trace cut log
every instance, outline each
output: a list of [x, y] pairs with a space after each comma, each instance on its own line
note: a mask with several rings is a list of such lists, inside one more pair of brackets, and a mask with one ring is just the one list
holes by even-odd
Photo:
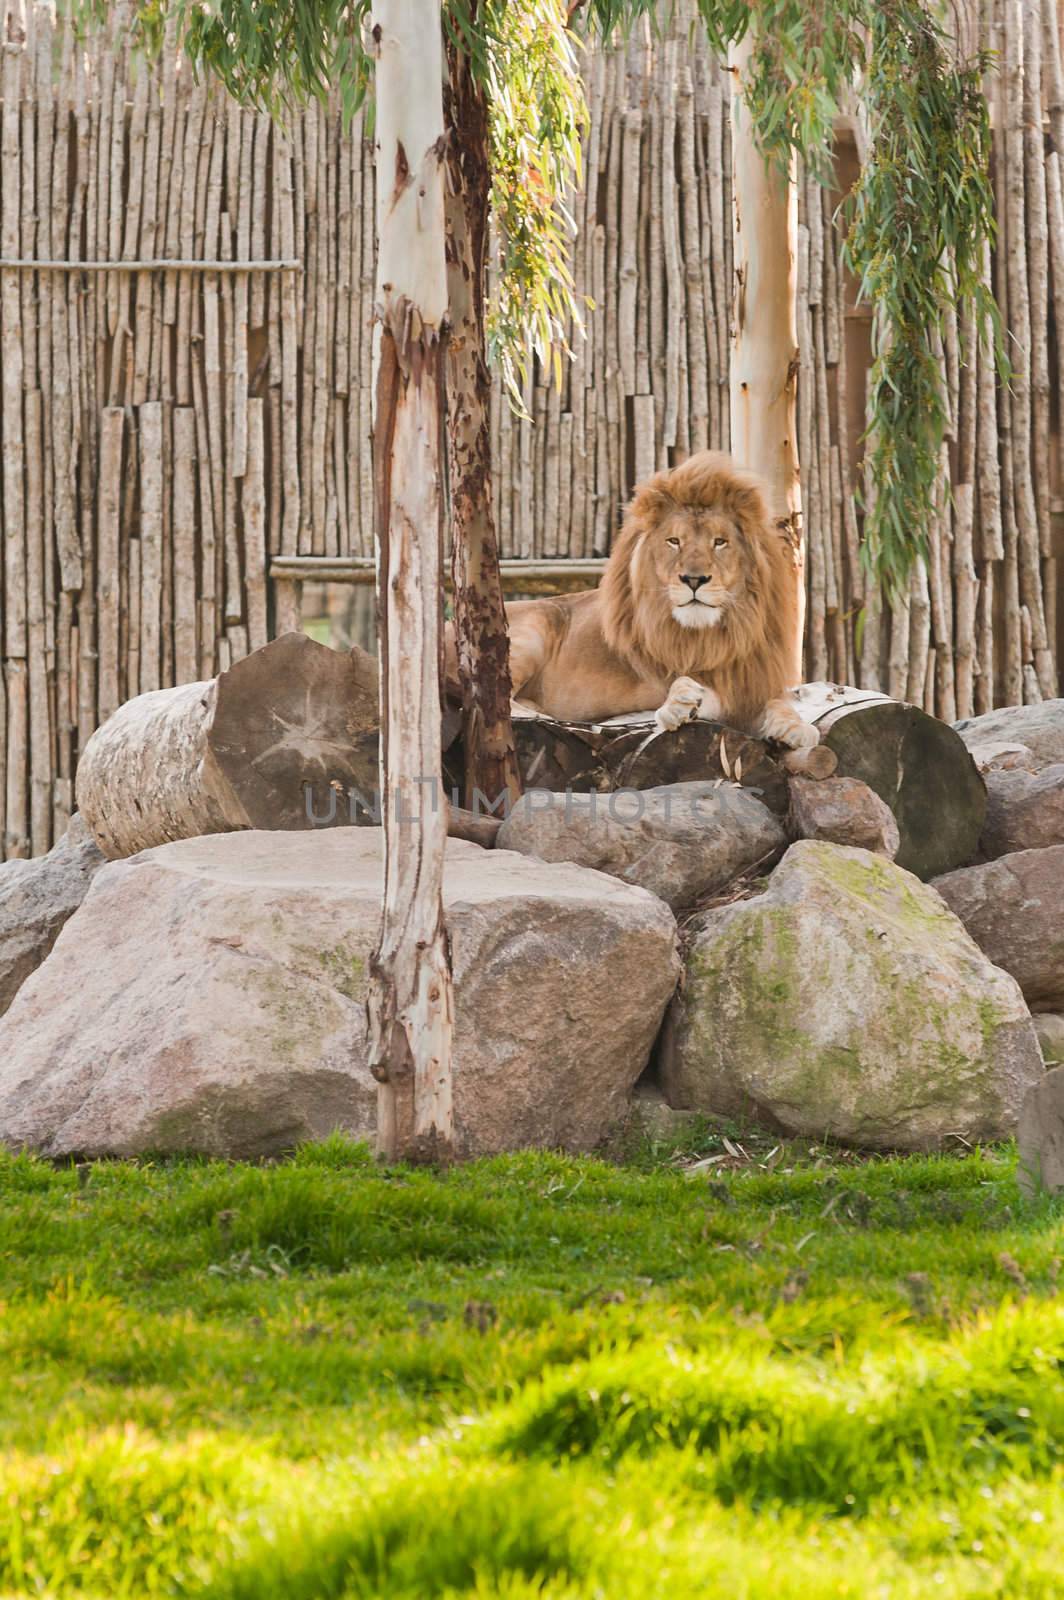
[[[607, 792], [624, 788], [643, 789], [676, 782], [723, 778], [754, 790], [774, 814], [786, 816], [789, 802], [788, 772], [823, 779], [833, 774], [860, 779], [885, 801], [895, 816], [900, 836], [897, 863], [925, 879], [967, 862], [975, 854], [985, 815], [986, 788], [959, 735], [951, 727], [911, 705], [875, 692], [816, 682], [798, 690], [796, 705], [804, 719], [820, 728], [821, 744], [809, 753], [785, 750], [716, 723], [693, 721], [674, 731], [658, 731], [649, 716], [633, 715], [595, 724], [560, 723], [541, 715], [514, 713], [515, 742], [525, 789]], [[460, 763], [452, 757], [448, 769], [460, 773]]]
[[549, 717], [514, 717], [514, 737], [523, 788], [559, 791], [569, 788], [575, 792], [607, 791], [612, 786], [603, 754], [610, 737], [594, 725], [562, 723]]
[[123, 704], [91, 738], [79, 762], [76, 785], [76, 803], [102, 853], [110, 859], [117, 859], [170, 840], [231, 830], [240, 825], [228, 812], [207, 755], [207, 734], [213, 714], [217, 680], [146, 692]]
[[827, 683], [805, 684], [797, 693], [797, 706], [803, 718], [820, 729], [822, 745], [837, 755], [839, 775], [861, 779], [891, 807], [901, 835], [896, 863], [926, 880], [970, 860], [976, 852], [986, 813], [986, 787], [964, 743], [954, 729], [910, 704], [873, 692]]
[[787, 811], [788, 793], [785, 776], [765, 742], [715, 722], [691, 722], [675, 730], [656, 730], [638, 736], [629, 734], [611, 744], [607, 755], [614, 788], [644, 789], [672, 783], [720, 779], [734, 782], [755, 792], [767, 807], [781, 817]]
[[363, 651], [335, 652], [298, 633], [289, 633], [251, 653], [214, 680], [146, 693], [124, 704], [92, 735], [80, 760], [77, 775], [77, 806], [103, 853], [114, 860], [175, 839], [248, 828], [301, 829], [350, 822], [349, 792], [356, 791], [371, 805], [378, 786], [377, 663]]
[[[627, 788], [642, 789], [670, 783], [719, 779], [735, 781], [755, 791], [769, 808], [782, 817], [789, 807], [785, 773], [765, 742], [714, 722], [691, 722], [675, 730], [659, 730], [650, 715], [621, 716], [599, 724], [559, 722], [542, 715], [515, 712], [513, 726], [523, 789], [583, 792], [608, 792]], [[461, 771], [460, 750], [457, 744], [448, 757], [448, 771], [455, 776]]]

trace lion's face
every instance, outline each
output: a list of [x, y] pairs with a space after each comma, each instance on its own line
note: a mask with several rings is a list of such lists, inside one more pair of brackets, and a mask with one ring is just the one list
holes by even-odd
[[715, 627], [729, 608], [740, 601], [745, 590], [746, 565], [741, 533], [734, 520], [723, 509], [678, 506], [665, 513], [657, 524], [645, 530], [639, 552], [640, 575], [644, 583], [652, 576], [668, 600], [673, 620], [684, 628], [694, 629]]
[[798, 638], [798, 597], [793, 550], [773, 521], [762, 485], [722, 454], [703, 450], [670, 469], [661, 470], [635, 491], [601, 585], [604, 635], [612, 651], [668, 682], [685, 675], [724, 693], [729, 706], [762, 707], [800, 676], [800, 665], [794, 658], [794, 640]]

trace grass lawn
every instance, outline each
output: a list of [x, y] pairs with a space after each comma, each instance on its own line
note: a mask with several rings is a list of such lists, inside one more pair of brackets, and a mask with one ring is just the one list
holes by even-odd
[[921, 1159], [866, 1161], [807, 1145], [731, 1144], [703, 1129], [681, 1150], [638, 1146], [615, 1163], [534, 1154], [483, 1162], [444, 1175], [375, 1167], [362, 1149], [333, 1139], [273, 1168], [186, 1162], [65, 1168], [0, 1155], [0, 1595], [192, 1595], [287, 1600], [348, 1596], [644, 1597], [649, 1596], [1060, 1596], [1064, 1578], [1064, 1207], [1019, 1200], [1009, 1149]]

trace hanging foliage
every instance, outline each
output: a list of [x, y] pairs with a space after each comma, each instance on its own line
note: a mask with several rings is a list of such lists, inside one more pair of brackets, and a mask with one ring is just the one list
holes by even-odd
[[933, 0], [839, 0], [829, 7], [795, 0], [697, 0], [712, 43], [720, 50], [750, 27], [756, 37], [747, 96], [762, 148], [769, 157], [788, 157], [793, 149], [824, 182], [831, 181], [834, 118], [856, 99], [869, 134], [867, 158], [847, 206], [846, 260], [875, 314], [866, 457], [873, 491], [865, 508], [863, 561], [892, 596], [902, 591], [915, 560], [928, 554], [927, 530], [936, 513], [940, 455], [947, 425], [940, 354], [947, 318], [974, 319], [976, 338], [1001, 348], [997, 308], [980, 272], [984, 248], [994, 240], [993, 198], [989, 173], [991, 130], [983, 83], [990, 59], [984, 51], [962, 59], [944, 26], [942, 8]]
[[[934, 515], [942, 446], [948, 421], [940, 351], [951, 307], [962, 325], [974, 314], [974, 336], [1001, 345], [996, 305], [982, 275], [983, 249], [994, 236], [993, 199], [989, 173], [991, 131], [982, 82], [988, 59], [982, 52], [969, 62], [955, 63], [939, 27], [910, 0], [882, 0], [872, 13], [864, 99], [872, 136], [872, 153], [851, 196], [851, 217], [845, 248], [849, 264], [860, 280], [862, 296], [875, 308], [873, 366], [869, 375], [868, 459], [875, 507], [865, 519], [865, 562], [896, 593], [916, 556], [928, 556], [927, 529]], [[961, 356], [973, 363], [977, 351], [969, 348]]]
[[[490, 357], [517, 408], [533, 354], [560, 375], [562, 359], [571, 354], [567, 328], [582, 328], [582, 308], [573, 293], [570, 252], [575, 226], [566, 201], [581, 179], [581, 142], [588, 116], [580, 67], [581, 39], [568, 27], [573, 8], [569, 0], [445, 0], [444, 25], [470, 59], [474, 77], [488, 95], [493, 214], [498, 254], [487, 321]], [[348, 121], [365, 99], [374, 64], [365, 42], [372, 0], [138, 0], [134, 0], [134, 25], [149, 56], [158, 54], [170, 19], [197, 71], [215, 76], [238, 101], [276, 114], [311, 97], [337, 89]], [[104, 18], [107, 0], [67, 0], [77, 14]], [[603, 8], [607, 19], [640, 8], [611, 1]]]
[[[363, 38], [372, 0], [133, 0], [133, 24], [148, 53], [154, 56], [162, 46], [166, 22], [172, 18], [188, 55], [198, 69], [212, 73], [238, 101], [276, 114], [289, 105], [339, 89], [346, 115], [351, 116], [364, 97], [373, 66]], [[67, 0], [73, 12], [103, 20], [109, 8], [108, 0]]]
[[[928, 555], [928, 529], [937, 514], [941, 451], [948, 423], [940, 355], [948, 319], [972, 327], [977, 343], [993, 345], [1002, 377], [1006, 376], [998, 310], [981, 272], [984, 250], [993, 244], [995, 230], [990, 172], [991, 128], [983, 82], [992, 58], [981, 49], [965, 60], [947, 29], [940, 0], [743, 0], [696, 0], [711, 44], [722, 56], [751, 30], [754, 40], [746, 96], [761, 147], [768, 158], [788, 160], [794, 150], [825, 184], [832, 181], [835, 118], [856, 101], [869, 132], [867, 159], [847, 206], [845, 258], [875, 314], [866, 453], [871, 491], [865, 508], [862, 560], [891, 597], [902, 593], [915, 561]], [[590, 0], [587, 13], [599, 27], [628, 22], [635, 13], [656, 13], [652, 0]]]
[[485, 88], [488, 100], [492, 203], [498, 254], [487, 323], [489, 357], [517, 408], [533, 354], [560, 379], [562, 358], [570, 353], [566, 328], [582, 329], [581, 307], [574, 294], [569, 251], [576, 227], [568, 208], [568, 197], [581, 183], [581, 142], [588, 118], [576, 36], [567, 28], [567, 0], [486, 0], [471, 17], [468, 0], [451, 0], [444, 22], [470, 59], [475, 77]]

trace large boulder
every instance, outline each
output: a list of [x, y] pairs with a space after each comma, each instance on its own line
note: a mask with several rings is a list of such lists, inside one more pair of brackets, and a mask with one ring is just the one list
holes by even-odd
[[1064, 699], [1053, 699], [1038, 704], [999, 708], [976, 717], [957, 722], [953, 725], [973, 754], [978, 750], [986, 761], [993, 747], [1024, 747], [1034, 769], [1064, 761]]
[[1022, 1108], [1017, 1135], [1018, 1147], [1018, 1177], [1021, 1188], [1031, 1197], [1041, 1193], [1064, 1193], [1064, 1067], [1057, 1067], [1045, 1074], [1041, 1081], [1028, 1092]]
[[835, 776], [822, 781], [793, 775], [789, 780], [790, 794], [790, 822], [792, 833], [798, 838], [818, 839], [849, 846], [867, 849], [893, 860], [898, 852], [901, 836], [892, 810], [867, 784], [853, 777]]
[[6, 1012], [22, 984], [46, 958], [66, 921], [73, 915], [85, 898], [94, 875], [105, 859], [79, 815], [74, 815], [65, 834], [47, 855], [29, 860], [13, 860], [0, 866], [0, 1014]]
[[992, 859], [1008, 853], [1064, 844], [1064, 763], [1056, 763], [1034, 773], [1020, 769], [990, 769], [985, 774], [988, 800], [986, 820], [980, 842], [983, 855]]
[[1019, 851], [982, 864], [960, 869], [935, 879], [933, 885], [990, 960], [1016, 977], [1031, 1010], [1064, 1011], [1064, 918], [1060, 915], [1064, 897], [1064, 844], [1039, 849]]
[[[310, 833], [241, 832], [172, 843], [104, 867], [46, 963], [24, 986], [0, 1028], [0, 1140], [51, 1155], [194, 1151], [234, 1157], [270, 1155], [338, 1128], [363, 1137], [375, 1126], [376, 1087], [366, 1065], [367, 962], [377, 939], [382, 881], [380, 830], [344, 829]], [[604, 875], [450, 840], [447, 851], [445, 899], [456, 986], [454, 1094], [457, 1147], [464, 1156], [526, 1146], [593, 1147], [622, 1117], [679, 974], [674, 918], [660, 899]]]
[[642, 790], [624, 789], [609, 794], [529, 791], [514, 808], [498, 833], [497, 846], [552, 862], [572, 862], [607, 873], [651, 891], [678, 909], [713, 893], [784, 847], [787, 838], [780, 820], [749, 790], [720, 781], [684, 782]]
[[930, 1150], [957, 1134], [968, 1139], [997, 1138], [1013, 1131], [1025, 1091], [1045, 1071], [1030, 1018], [1017, 984], [984, 957], [933, 889], [880, 855], [818, 841], [800, 841], [791, 847], [762, 894], [703, 914], [688, 953], [686, 978], [670, 1010], [659, 1063], [669, 1103], [712, 1114], [761, 1118], [784, 1130], [872, 1149]]

